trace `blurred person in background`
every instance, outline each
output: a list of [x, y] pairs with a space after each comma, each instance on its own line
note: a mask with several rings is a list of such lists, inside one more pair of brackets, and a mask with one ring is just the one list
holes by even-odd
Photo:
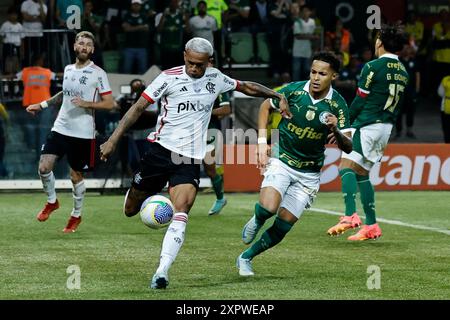
[[438, 89], [438, 95], [442, 98], [441, 105], [441, 116], [442, 126], [444, 137], [444, 143], [450, 143], [450, 74], [443, 78]]
[[420, 86], [421, 79], [420, 74], [420, 70], [416, 56], [416, 50], [411, 44], [407, 44], [401, 53], [399, 58], [409, 75], [409, 82], [405, 89], [404, 97], [404, 101], [401, 106], [401, 110], [396, 122], [396, 133], [395, 138], [401, 138], [403, 127], [403, 114], [406, 118], [406, 137], [413, 139], [417, 139], [413, 131], [414, 119]]

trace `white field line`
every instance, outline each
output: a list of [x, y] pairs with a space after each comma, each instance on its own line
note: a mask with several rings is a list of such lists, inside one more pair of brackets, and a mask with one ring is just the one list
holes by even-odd
[[[450, 235], [450, 230], [441, 229], [437, 228], [419, 225], [410, 224], [395, 220], [390, 220], [381, 218], [377, 218], [377, 221], [382, 222], [388, 224], [397, 225], [411, 228], [430, 231], [437, 232], [445, 234]], [[328, 214], [332, 215], [341, 216], [345, 214], [343, 213], [329, 210], [317, 208], [310, 208], [307, 210]]]

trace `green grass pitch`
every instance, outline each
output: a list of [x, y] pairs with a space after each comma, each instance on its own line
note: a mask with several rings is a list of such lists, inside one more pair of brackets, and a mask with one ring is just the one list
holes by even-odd
[[[94, 193], [87, 193], [84, 205], [83, 222], [75, 234], [65, 234], [61, 232], [68, 218], [72, 203], [71, 193], [59, 193], [61, 208], [53, 214], [47, 222], [41, 223], [34, 218], [46, 199], [42, 193], [1, 193], [0, 200], [0, 299], [199, 299], [227, 300], [242, 299], [264, 300], [271, 299], [450, 299], [450, 235], [430, 230], [421, 230], [406, 226], [380, 223], [384, 236], [379, 240], [353, 243], [346, 240], [346, 235], [332, 239], [326, 235], [326, 230], [338, 221], [336, 216], [310, 211], [305, 212], [301, 219], [281, 243], [252, 260], [256, 276], [249, 279], [239, 278], [234, 260], [246, 246], [241, 243], [241, 229], [252, 213], [258, 194], [227, 194], [228, 204], [219, 216], [208, 217], [207, 212], [215, 197], [210, 193], [199, 193], [190, 215], [186, 239], [178, 257], [171, 269], [169, 287], [165, 290], [151, 290], [147, 285], [157, 266], [161, 243], [165, 230], [151, 230], [142, 224], [138, 216], [127, 218], [122, 214], [123, 196], [113, 195], [100, 196]], [[380, 218], [445, 230], [450, 228], [449, 192], [377, 192], [376, 197], [377, 212]], [[321, 192], [314, 204], [315, 208], [343, 212], [341, 194]], [[72, 264], [81, 268], [80, 289], [69, 290], [66, 285], [71, 274], [66, 272]], [[380, 288], [368, 289], [367, 282], [373, 274], [369, 272], [371, 266], [380, 267]], [[272, 219], [266, 225], [271, 226]]]

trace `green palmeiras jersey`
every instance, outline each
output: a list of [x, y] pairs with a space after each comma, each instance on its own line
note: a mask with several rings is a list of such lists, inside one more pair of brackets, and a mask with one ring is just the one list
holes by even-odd
[[379, 58], [371, 61], [366, 64], [362, 70], [358, 85], [357, 94], [349, 109], [350, 115], [350, 119], [353, 128], [360, 128], [370, 124], [379, 123], [395, 123], [397, 117], [400, 111], [401, 104], [403, 103], [404, 93], [409, 81], [409, 77], [405, 68], [396, 55], [387, 53], [383, 55]]
[[[213, 109], [216, 109], [225, 105], [230, 104], [230, 96], [228, 92], [223, 92], [225, 93], [221, 93], [215, 101], [214, 104]], [[208, 127], [208, 129], [221, 129], [221, 121], [217, 116], [211, 115], [211, 118]]]
[[[327, 126], [320, 120], [325, 118], [327, 113], [332, 113], [337, 117], [338, 121], [337, 125], [339, 129], [344, 129], [349, 127], [349, 117], [347, 104], [341, 95], [331, 87], [325, 98], [320, 100], [313, 99], [309, 92], [310, 81], [302, 81], [298, 82], [293, 82], [281, 88], [278, 92], [282, 93], [288, 100], [290, 110], [293, 116], [290, 120], [283, 118], [278, 125], [279, 135], [279, 141], [274, 143], [272, 151], [272, 157], [278, 157], [283, 162], [297, 171], [312, 172], [319, 172], [323, 165], [325, 156], [324, 153], [327, 136], [330, 132]], [[277, 109], [279, 108], [279, 99], [271, 99], [271, 106]]]

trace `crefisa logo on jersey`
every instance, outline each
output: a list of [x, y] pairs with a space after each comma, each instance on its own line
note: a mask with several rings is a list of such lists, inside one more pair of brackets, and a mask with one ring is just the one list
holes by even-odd
[[178, 104], [177, 109], [177, 113], [179, 113], [182, 111], [197, 111], [202, 112], [200, 111], [209, 112], [213, 108], [213, 104], [204, 104], [200, 103], [200, 101], [195, 102], [185, 101], [187, 102], [180, 103]]

